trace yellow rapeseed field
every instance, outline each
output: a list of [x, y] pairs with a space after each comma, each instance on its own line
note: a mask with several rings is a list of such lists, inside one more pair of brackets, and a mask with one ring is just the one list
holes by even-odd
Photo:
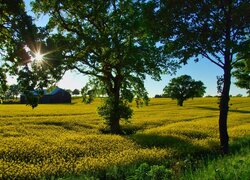
[[[33, 109], [24, 105], [0, 105], [0, 179], [34, 179], [66, 176], [72, 174], [77, 175], [88, 172], [93, 172], [104, 171], [111, 167], [118, 166], [130, 166], [146, 162], [159, 163], [171, 158], [190, 154], [217, 150], [219, 145], [218, 132], [218, 98], [198, 98], [184, 102], [184, 107], [178, 107], [175, 100], [167, 99], [151, 99], [149, 106], [137, 109], [133, 103], [134, 115], [130, 123], [122, 123], [123, 129], [134, 131], [134, 134], [121, 136], [115, 135], [103, 134], [102, 131], [105, 126], [96, 111], [96, 107], [100, 104], [100, 100], [96, 100], [92, 105], [86, 105], [77, 100], [71, 104], [39, 105], [37, 108]], [[250, 134], [250, 98], [231, 98], [228, 124], [228, 128], [231, 142]]]

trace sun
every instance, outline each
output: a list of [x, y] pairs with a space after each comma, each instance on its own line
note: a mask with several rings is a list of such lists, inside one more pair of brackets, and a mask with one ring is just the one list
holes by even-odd
[[34, 54], [34, 60], [39, 61], [43, 61], [44, 55], [39, 52], [38, 52]]
[[32, 49], [28, 48], [30, 47], [26, 45], [23, 47], [25, 51], [29, 54], [30, 57], [29, 62], [33, 64], [40, 65], [46, 64], [49, 65], [48, 60], [49, 60], [49, 56], [48, 58], [47, 55], [52, 53], [56, 50], [44, 52], [41, 48], [41, 44], [34, 44], [36, 45], [31, 45]]

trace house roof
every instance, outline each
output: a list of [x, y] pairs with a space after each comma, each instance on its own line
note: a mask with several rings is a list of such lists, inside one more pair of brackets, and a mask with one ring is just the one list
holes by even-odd
[[[37, 91], [34, 90], [29, 92], [33, 93], [34, 96], [38, 96], [39, 95]], [[44, 88], [43, 90], [43, 95], [46, 95], [47, 93], [47, 92]], [[21, 93], [21, 95], [24, 95], [24, 93]]]
[[[43, 95], [54, 95], [61, 91], [65, 91], [66, 90], [56, 87], [54, 90], [49, 93], [48, 93], [46, 89], [43, 89]], [[30, 91], [34, 94], [33, 95], [37, 96], [38, 95], [37, 91]], [[23, 93], [20, 95], [25, 95]]]
[[53, 95], [61, 91], [62, 90], [64, 89], [62, 89], [57, 87], [47, 95]]

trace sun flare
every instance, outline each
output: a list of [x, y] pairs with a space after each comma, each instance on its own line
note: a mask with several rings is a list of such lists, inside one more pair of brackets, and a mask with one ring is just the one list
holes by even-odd
[[41, 44], [34, 44], [36, 45], [32, 45], [30, 49], [30, 47], [26, 45], [23, 47], [25, 51], [29, 54], [30, 57], [29, 62], [33, 64], [40, 65], [41, 65], [45, 64], [50, 66], [49, 62], [48, 61], [48, 60], [52, 60], [46, 55], [53, 53], [55, 50], [44, 52], [45, 51], [41, 49]]
[[44, 56], [44, 55], [39, 52], [35, 53], [35, 55], [34, 60], [38, 61], [42, 61]]

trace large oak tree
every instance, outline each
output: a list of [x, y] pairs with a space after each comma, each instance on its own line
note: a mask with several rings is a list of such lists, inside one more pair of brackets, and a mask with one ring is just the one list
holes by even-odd
[[132, 115], [132, 111], [128, 104], [134, 97], [147, 99], [147, 94], [143, 82], [147, 73], [156, 79], [160, 79], [160, 74], [163, 68], [172, 65], [161, 52], [159, 47], [157, 48], [155, 41], [146, 32], [139, 1], [125, 0], [111, 0], [103, 1], [95, 0], [91, 1], [87, 0], [66, 0], [60, 1], [53, 0], [49, 1], [36, 1], [33, 5], [35, 11], [49, 14], [49, 25], [60, 37], [61, 46], [59, 47], [64, 57], [64, 63], [68, 69], [76, 69], [82, 74], [91, 76], [92, 88], [97, 89], [93, 86], [102, 85], [108, 98], [107, 98], [103, 106], [98, 109], [100, 115], [104, 117], [110, 126], [111, 133], [121, 133], [120, 123], [120, 119], [129, 119]]
[[177, 1], [173, 0], [156, 0], [154, 1], [149, 1], [145, 9], [146, 15], [149, 21], [148, 26], [162, 42], [165, 46], [166, 51], [174, 57], [179, 58], [181, 62], [186, 63], [189, 59], [194, 58], [197, 60], [201, 57], [211, 62], [223, 70], [223, 84], [220, 101], [219, 127], [221, 148], [224, 153], [228, 153], [228, 144], [229, 138], [227, 130], [227, 123], [230, 85], [231, 83], [231, 73], [236, 63], [243, 59], [239, 56], [235, 56], [240, 52], [246, 52], [249, 47], [250, 13], [250, 5], [249, 0], [212, 0], [204, 1], [196, 0], [192, 1], [184, 0]]

